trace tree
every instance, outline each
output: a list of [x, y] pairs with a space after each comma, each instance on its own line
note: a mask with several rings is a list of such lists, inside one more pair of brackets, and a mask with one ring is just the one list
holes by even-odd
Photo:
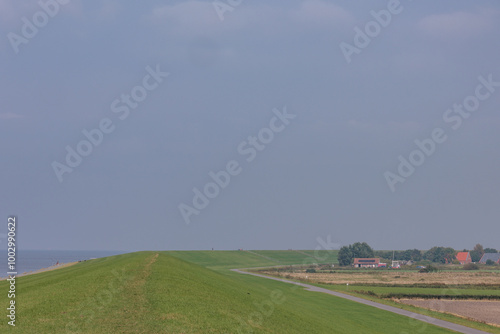
[[453, 260], [456, 259], [456, 253], [457, 253], [454, 249], [450, 247], [447, 247], [443, 249], [444, 261], [444, 263], [452, 263]]
[[420, 250], [416, 249], [407, 249], [409, 250], [401, 251], [375, 251], [375, 256], [377, 256], [385, 259], [392, 260], [393, 258], [393, 253], [394, 255], [394, 260], [403, 260], [407, 261], [411, 260], [414, 261], [418, 261], [422, 260], [422, 253]]
[[343, 266], [347, 266], [353, 263], [354, 258], [369, 258], [374, 257], [374, 252], [372, 248], [365, 242], [361, 243], [357, 242], [348, 246], [344, 246], [339, 250], [338, 257], [339, 264]]
[[472, 262], [479, 262], [482, 256], [478, 251], [474, 250], [469, 252], [471, 253], [470, 254]]
[[356, 258], [370, 258], [374, 257], [374, 252], [372, 248], [365, 242], [361, 243], [357, 242], [352, 245], [352, 249], [353, 257]]
[[439, 247], [435, 246], [429, 250], [424, 253], [423, 258], [430, 261], [438, 263], [451, 263], [455, 259], [455, 255], [456, 253], [454, 249], [449, 247]]
[[374, 255], [381, 258], [388, 259], [392, 259], [392, 256], [393, 252], [391, 251], [374, 251]]
[[485, 250], [495, 250], [490, 248], [485, 249], [484, 250], [482, 245], [478, 243], [478, 245], [477, 243], [472, 251], [470, 251], [470, 253], [472, 262], [479, 262], [484, 253], [488, 251]]
[[410, 260], [415, 261], [419, 261], [422, 259], [422, 255], [420, 250], [416, 249], [409, 249], [402, 252], [402, 253], [399, 259], [399, 260], [403, 260], [410, 261]]
[[489, 259], [486, 261], [486, 265], [491, 266], [491, 265], [495, 265], [495, 262], [493, 260]]
[[346, 266], [351, 264], [353, 258], [350, 246], [344, 246], [340, 248], [338, 255], [338, 260], [340, 265], [342, 266]]
[[484, 253], [498, 253], [498, 251], [496, 249], [492, 248], [485, 248], [484, 251]]
[[411, 249], [411, 260], [416, 261], [421, 261], [422, 259], [422, 253], [421, 251], [417, 249], [413, 249], [412, 251]]
[[425, 260], [428, 260], [432, 262], [440, 262], [441, 258], [441, 250], [439, 250], [443, 247], [439, 247], [435, 246], [425, 252], [423, 256]]
[[476, 244], [473, 250], [474, 251], [478, 252], [480, 255], [481, 257], [485, 252], [482, 245], [478, 243], [479, 244]]

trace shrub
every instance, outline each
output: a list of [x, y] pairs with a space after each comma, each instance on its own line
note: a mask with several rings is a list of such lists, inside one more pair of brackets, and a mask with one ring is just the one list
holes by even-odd
[[439, 271], [437, 267], [430, 265], [428, 265], [428, 266], [419, 270], [420, 273], [426, 273], [437, 272]]
[[464, 270], [479, 270], [479, 266], [477, 264], [473, 263], [467, 263], [469, 264], [465, 264], [463, 267]]
[[355, 292], [366, 295], [373, 296], [378, 296], [374, 291], [368, 290], [370, 291], [360, 290], [354, 290], [354, 292]]
[[310, 269], [306, 269], [306, 273], [316, 273], [316, 270], [312, 268], [308, 268]]

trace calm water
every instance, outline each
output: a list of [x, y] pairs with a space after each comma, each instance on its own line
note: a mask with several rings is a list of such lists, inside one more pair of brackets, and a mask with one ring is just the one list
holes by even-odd
[[[114, 251], [52, 251], [18, 250], [16, 262], [18, 274], [37, 270], [55, 265], [57, 262], [62, 263], [72, 262], [110, 256], [124, 253], [126, 252]], [[7, 277], [7, 254], [5, 250], [0, 253], [0, 277]]]

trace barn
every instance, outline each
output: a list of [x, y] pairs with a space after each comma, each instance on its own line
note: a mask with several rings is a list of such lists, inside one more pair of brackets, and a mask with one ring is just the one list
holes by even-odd
[[482, 257], [479, 262], [485, 265], [488, 260], [492, 260], [495, 263], [500, 264], [500, 253], [485, 253]]
[[367, 267], [370, 268], [374, 268], [379, 267], [380, 261], [380, 259], [378, 258], [355, 258], [354, 261], [353, 266], [359, 268]]

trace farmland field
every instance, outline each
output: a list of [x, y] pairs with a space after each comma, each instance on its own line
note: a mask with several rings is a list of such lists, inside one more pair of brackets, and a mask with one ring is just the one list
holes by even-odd
[[[419, 284], [430, 285], [445, 285], [449, 286], [460, 285], [482, 285], [486, 286], [490, 285], [500, 288], [500, 271], [444, 271], [432, 273], [420, 273], [416, 271], [376, 270], [370, 270], [363, 269], [359, 270], [339, 270], [332, 273], [306, 273], [304, 270], [295, 272], [281, 272], [277, 275], [294, 279], [303, 279], [307, 276], [309, 281], [331, 284], [371, 284], [394, 285], [415, 285]], [[274, 272], [266, 272], [270, 274]]]
[[425, 308], [441, 312], [444, 312], [473, 319], [498, 326], [500, 326], [500, 301], [474, 301], [466, 300], [468, 301], [442, 300], [425, 300], [403, 299], [398, 302]]
[[333, 284], [332, 286], [337, 291], [347, 292], [352, 291], [352, 292], [359, 291], [370, 291], [377, 295], [382, 296], [392, 294], [436, 295], [437, 296], [443, 295], [456, 296], [466, 295], [471, 296], [498, 296], [500, 299], [500, 289], [466, 287], [457, 286], [457, 287], [448, 286], [450, 287], [408, 287], [394, 286], [396, 287], [388, 286], [366, 285], [361, 285], [351, 284], [348, 286], [345, 284]]

